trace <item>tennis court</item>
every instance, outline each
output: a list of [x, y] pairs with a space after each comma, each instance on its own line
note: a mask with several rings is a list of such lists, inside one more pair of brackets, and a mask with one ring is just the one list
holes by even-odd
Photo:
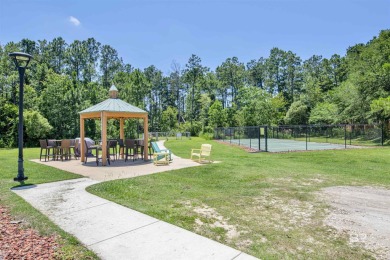
[[355, 148], [363, 146], [372, 146], [383, 145], [384, 135], [383, 126], [379, 125], [298, 125], [296, 126], [260, 126], [238, 127], [230, 127], [216, 128], [214, 134], [214, 138], [221, 141], [247, 147], [257, 151], [276, 152], [283, 152], [296, 151], [342, 149]]
[[273, 152], [285, 152], [294, 151], [317, 150], [323, 150], [338, 149], [353, 148], [357, 148], [357, 146], [347, 145], [347, 146], [339, 144], [324, 143], [310, 142], [293, 140], [279, 139], [275, 139], [269, 138], [266, 143], [264, 138], [260, 140], [260, 149], [258, 139], [242, 139], [220, 140], [225, 142], [247, 147], [255, 150]]

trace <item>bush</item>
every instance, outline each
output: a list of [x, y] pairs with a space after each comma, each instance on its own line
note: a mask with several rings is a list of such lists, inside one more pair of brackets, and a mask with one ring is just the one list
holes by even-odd
[[199, 135], [199, 137], [200, 137], [206, 140], [213, 140], [214, 138], [214, 134], [212, 133], [201, 132]]
[[200, 133], [202, 129], [202, 124], [201, 122], [193, 121], [192, 127], [191, 125], [192, 124], [188, 121], [183, 124], [181, 124], [179, 128], [180, 130], [180, 132], [190, 132], [191, 134], [191, 136], [199, 136]]

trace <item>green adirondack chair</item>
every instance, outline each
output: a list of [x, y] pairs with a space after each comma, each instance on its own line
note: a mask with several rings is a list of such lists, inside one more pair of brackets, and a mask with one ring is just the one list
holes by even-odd
[[153, 163], [156, 165], [161, 164], [168, 165], [171, 160], [172, 160], [171, 155], [171, 151], [167, 149], [160, 149], [156, 142], [151, 142], [151, 145], [154, 152], [153, 155]]

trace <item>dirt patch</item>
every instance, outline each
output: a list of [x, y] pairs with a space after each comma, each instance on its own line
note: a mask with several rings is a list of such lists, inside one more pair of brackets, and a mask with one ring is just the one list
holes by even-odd
[[307, 202], [301, 201], [294, 199], [285, 200], [274, 196], [270, 194], [265, 193], [263, 197], [255, 197], [253, 203], [254, 208], [259, 212], [268, 212], [272, 214], [272, 218], [265, 217], [262, 221], [267, 225], [272, 226], [276, 229], [281, 230], [288, 232], [293, 230], [297, 227], [305, 227], [311, 225], [312, 221], [312, 217], [315, 213], [315, 209], [311, 203]]
[[346, 232], [349, 236], [349, 242], [351, 245], [362, 246], [367, 249], [375, 252], [378, 259], [390, 259], [390, 190], [386, 189], [370, 187], [343, 187], [330, 187], [323, 190], [321, 195], [331, 206], [329, 214], [325, 221], [326, 224], [335, 228], [342, 233]]
[[234, 244], [238, 249], [243, 250], [247, 248], [253, 244], [252, 240], [241, 237], [249, 232], [246, 229], [229, 223], [229, 218], [226, 218], [215, 209], [205, 204], [198, 205], [194, 205], [189, 201], [182, 201], [181, 203], [197, 215], [196, 219], [195, 217], [194, 229], [197, 233], [206, 236], [212, 236], [209, 230], [220, 230], [214, 233], [216, 240], [222, 240], [226, 242]]
[[[226, 235], [228, 240], [231, 240], [239, 236], [240, 234], [237, 230], [237, 228], [233, 225], [228, 224], [228, 220], [227, 220], [214, 209], [206, 205], [202, 205], [201, 207], [196, 207], [192, 210], [201, 216], [208, 219], [209, 220], [211, 220], [210, 227], [213, 228], [217, 227], [226, 230]], [[204, 225], [206, 223], [203, 223], [200, 219], [196, 219], [196, 224], [200, 226]]]
[[0, 207], [0, 259], [32, 259], [54, 259], [57, 257], [56, 252], [60, 245], [56, 242], [57, 238], [53, 236], [48, 237], [39, 235], [34, 229], [22, 229], [23, 222], [13, 220], [5, 208]]

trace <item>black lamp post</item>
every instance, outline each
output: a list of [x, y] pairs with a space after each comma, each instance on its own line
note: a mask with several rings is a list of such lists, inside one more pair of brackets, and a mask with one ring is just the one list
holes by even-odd
[[20, 52], [9, 53], [9, 55], [14, 61], [19, 73], [20, 84], [19, 91], [19, 114], [18, 137], [18, 147], [19, 151], [18, 160], [18, 175], [13, 180], [21, 182], [28, 179], [28, 177], [24, 176], [23, 157], [23, 105], [24, 83], [24, 78], [25, 70], [30, 61], [33, 57], [28, 54]]

